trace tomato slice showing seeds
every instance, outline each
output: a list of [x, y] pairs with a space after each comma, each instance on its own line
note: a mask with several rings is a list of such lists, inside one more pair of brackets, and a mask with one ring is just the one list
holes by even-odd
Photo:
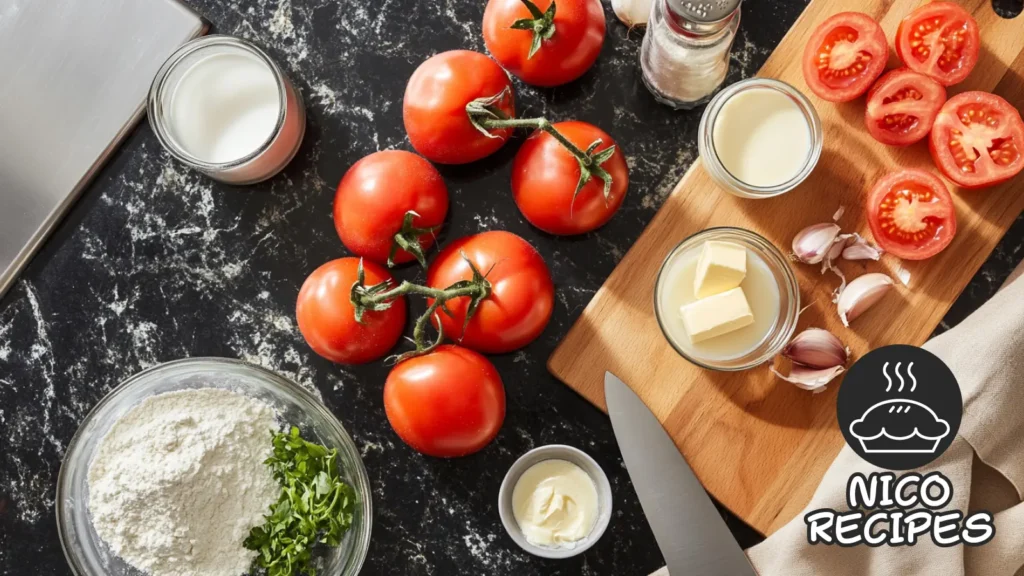
[[821, 98], [834, 102], [844, 102], [852, 100], [864, 94], [884, 69], [888, 54], [888, 46], [884, 33], [878, 23], [866, 14], [855, 12], [843, 12], [834, 15], [823, 22], [813, 33], [805, 48], [802, 65], [804, 77], [810, 89]]
[[892, 173], [882, 178], [870, 193], [868, 201], [869, 224], [876, 242], [886, 251], [900, 258], [910, 260], [922, 260], [935, 255], [947, 247], [956, 233], [956, 219], [952, 199], [944, 183], [935, 175], [924, 170], [912, 169]]
[[1006, 181], [1024, 170], [1024, 123], [1018, 110], [1001, 97], [985, 92], [973, 91], [959, 94], [949, 99], [939, 112], [932, 130], [929, 145], [934, 162], [947, 178], [965, 188], [978, 188], [990, 186]]
[[970, 74], [978, 60], [980, 43], [977, 23], [969, 13], [957, 4], [950, 2], [932, 2], [917, 9], [901, 21], [897, 33], [895, 45], [898, 56], [909, 69], [928, 75], [946, 86], [961, 82]]
[[936, 81], [924, 75], [904, 68], [888, 72], [877, 81], [869, 93], [865, 114], [866, 127], [874, 138], [880, 142], [891, 145], [907, 145], [920, 141], [928, 134], [939, 111], [946, 100], [946, 92], [944, 87]]

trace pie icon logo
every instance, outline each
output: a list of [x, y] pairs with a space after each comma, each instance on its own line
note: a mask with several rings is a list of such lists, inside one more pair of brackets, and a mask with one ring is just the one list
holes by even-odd
[[852, 448], [864, 459], [877, 466], [894, 470], [903, 470], [922, 466], [938, 458], [950, 445], [958, 430], [962, 416], [962, 396], [954, 375], [941, 360], [923, 349], [911, 346], [895, 345], [877, 349], [864, 356], [851, 368], [840, 389], [837, 401], [837, 413], [844, 436]]

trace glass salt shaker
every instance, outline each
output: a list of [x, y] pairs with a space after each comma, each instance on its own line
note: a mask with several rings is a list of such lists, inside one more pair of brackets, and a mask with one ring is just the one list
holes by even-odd
[[644, 83], [658, 101], [677, 109], [690, 109], [707, 102], [724, 81], [729, 67], [729, 55], [740, 21], [740, 0], [654, 0], [648, 26], [640, 53], [640, 61]]

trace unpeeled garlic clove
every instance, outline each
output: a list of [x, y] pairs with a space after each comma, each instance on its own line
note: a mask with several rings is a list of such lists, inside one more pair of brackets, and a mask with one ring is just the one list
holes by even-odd
[[881, 248], [872, 244], [855, 232], [846, 242], [841, 254], [844, 259], [849, 260], [878, 260], [884, 252]]
[[848, 283], [838, 296], [836, 302], [840, 318], [845, 326], [849, 326], [849, 323], [880, 300], [893, 287], [893, 281], [889, 276], [879, 273], [869, 273], [858, 277]]
[[626, 25], [630, 27], [647, 24], [651, 10], [653, 0], [612, 0], [611, 5], [614, 12], [618, 19]]
[[782, 355], [797, 364], [807, 367], [818, 369], [832, 368], [836, 366], [845, 366], [849, 356], [849, 349], [835, 336], [826, 330], [818, 328], [808, 328], [793, 338], [782, 351]]
[[846, 369], [842, 366], [834, 366], [829, 368], [817, 369], [793, 364], [788, 375], [783, 375], [772, 366], [771, 370], [777, 377], [793, 384], [802, 389], [812, 391], [816, 393], [822, 392], [826, 389], [826, 385]]
[[837, 269], [833, 266], [833, 262], [840, 257], [847, 244], [848, 240], [852, 238], [853, 234], [839, 234], [834, 240], [832, 244], [827, 251], [825, 257], [822, 262], [821, 274], [825, 274], [827, 270], [834, 270], [841, 276]]
[[816, 264], [822, 262], [832, 248], [841, 229], [835, 222], [817, 224], [809, 226], [797, 233], [792, 242], [792, 258], [807, 264]]

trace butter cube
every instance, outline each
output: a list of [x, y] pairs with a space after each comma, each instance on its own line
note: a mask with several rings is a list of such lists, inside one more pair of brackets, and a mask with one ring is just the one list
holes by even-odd
[[744, 278], [746, 273], [747, 250], [742, 246], [730, 242], [714, 241], [707, 241], [704, 245], [698, 261], [694, 284], [694, 294], [698, 299], [725, 292], [739, 286]]
[[736, 287], [728, 291], [701, 299], [681, 307], [681, 314], [684, 327], [692, 342], [696, 343], [722, 335], [752, 324], [755, 320], [742, 288]]

